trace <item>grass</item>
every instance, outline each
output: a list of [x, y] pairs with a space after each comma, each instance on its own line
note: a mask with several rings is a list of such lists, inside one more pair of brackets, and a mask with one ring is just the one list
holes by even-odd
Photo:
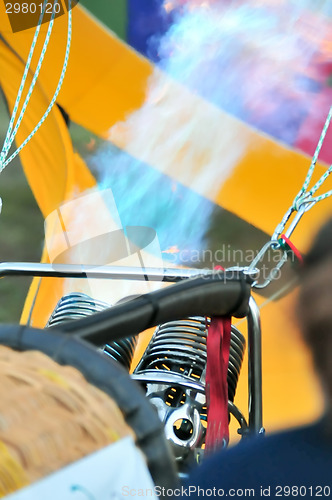
[[[3, 207], [0, 216], [0, 262], [10, 261], [8, 262], [22, 261], [39, 262], [41, 254], [44, 236], [44, 221], [25, 177], [19, 158], [15, 158], [1, 174], [0, 181], [0, 196], [3, 201]], [[0, 322], [15, 323], [19, 321], [26, 296], [31, 282], [31, 278], [5, 277], [0, 280]], [[87, 147], [92, 138], [97, 144], [101, 141], [89, 132], [75, 123], [71, 123], [70, 130], [74, 147], [83, 158], [89, 151]], [[4, 101], [0, 92], [0, 148], [2, 146], [9, 122], [9, 118]]]

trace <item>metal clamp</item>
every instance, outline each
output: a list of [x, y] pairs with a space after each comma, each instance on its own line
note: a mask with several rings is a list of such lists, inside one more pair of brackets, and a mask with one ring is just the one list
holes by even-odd
[[[304, 197], [299, 199], [297, 203], [298, 207], [299, 208], [295, 208], [294, 205], [288, 210], [284, 217], [282, 221], [276, 228], [272, 236], [271, 241], [273, 241], [275, 245], [275, 248], [279, 248], [278, 240], [280, 236], [283, 232], [287, 238], [290, 238], [300, 220], [304, 214], [314, 206], [317, 200], [312, 200], [308, 199], [308, 195]], [[289, 227], [286, 232], [284, 229], [294, 211], [297, 211], [297, 213]]]
[[[280, 224], [276, 228], [272, 236], [270, 241], [265, 244], [259, 252], [248, 268], [248, 272], [252, 272], [257, 266], [266, 253], [270, 250], [282, 252], [281, 258], [275, 267], [271, 270], [269, 274], [261, 284], [256, 280], [251, 287], [261, 289], [267, 286], [277, 277], [279, 272], [288, 259], [288, 253], [281, 243], [280, 238], [283, 231], [285, 238], [289, 239], [303, 215], [314, 206], [317, 200], [313, 200], [306, 196], [302, 197], [304, 198], [298, 200], [298, 210], [293, 206], [288, 210]], [[286, 231], [284, 233], [284, 229], [294, 211], [298, 211], [296, 215]]]
[[279, 261], [275, 267], [269, 272], [269, 274], [262, 283], [259, 283], [257, 279], [252, 285], [253, 288], [262, 289], [269, 285], [277, 276], [280, 270], [288, 259], [288, 255], [285, 250], [281, 250], [279, 242], [274, 240], [271, 240], [265, 244], [254, 259], [248, 268], [248, 273], [252, 273], [254, 270], [258, 270], [259, 274], [261, 274], [257, 267], [259, 263], [268, 251], [271, 249], [274, 251], [282, 251], [282, 255]]

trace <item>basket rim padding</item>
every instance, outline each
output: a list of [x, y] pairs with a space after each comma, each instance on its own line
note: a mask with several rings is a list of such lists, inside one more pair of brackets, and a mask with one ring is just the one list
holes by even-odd
[[33, 350], [42, 352], [61, 365], [69, 365], [79, 370], [88, 382], [102, 390], [114, 400], [123, 414], [125, 421], [134, 432], [136, 436], [136, 443], [145, 455], [150, 472], [155, 484], [167, 488], [173, 488], [177, 483], [177, 478], [174, 459], [164, 433], [164, 428], [156, 411], [150, 403], [138, 383], [131, 379], [128, 373], [120, 364], [87, 342], [74, 336], [63, 333], [54, 329], [41, 330], [21, 325], [0, 325], [0, 344], [19, 351]]

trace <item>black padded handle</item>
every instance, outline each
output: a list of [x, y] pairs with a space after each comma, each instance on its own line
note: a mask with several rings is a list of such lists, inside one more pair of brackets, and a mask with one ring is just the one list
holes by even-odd
[[135, 335], [149, 328], [165, 322], [184, 318], [192, 315], [211, 316], [230, 316], [243, 317], [248, 314], [251, 285], [250, 280], [243, 272], [229, 272], [217, 272], [207, 276], [189, 279], [155, 292], [149, 293], [82, 319], [68, 322], [61, 326], [61, 331], [74, 334], [96, 345], [104, 345], [112, 341]]

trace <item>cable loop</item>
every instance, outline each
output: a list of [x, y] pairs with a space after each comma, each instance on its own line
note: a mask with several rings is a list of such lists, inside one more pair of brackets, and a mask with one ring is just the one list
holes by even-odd
[[296, 197], [293, 203], [292, 209], [297, 212], [301, 209], [302, 205], [308, 202], [313, 200], [313, 199], [310, 192], [306, 193]]

